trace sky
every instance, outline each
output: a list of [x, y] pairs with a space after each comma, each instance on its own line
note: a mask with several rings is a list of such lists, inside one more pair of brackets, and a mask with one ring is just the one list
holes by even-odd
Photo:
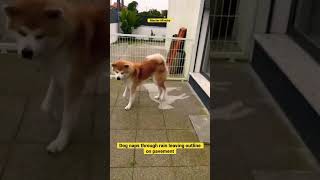
[[[138, 7], [137, 8], [139, 12], [146, 11], [148, 11], [150, 9], [156, 9], [160, 11], [163, 10], [167, 10], [168, 8], [168, 0], [134, 0], [138, 3]], [[124, 0], [124, 3], [126, 7], [130, 2], [134, 1], [132, 0]], [[118, 0], [112, 0], [112, 4], [117, 1]], [[121, 3], [121, 0], [120, 1]]]

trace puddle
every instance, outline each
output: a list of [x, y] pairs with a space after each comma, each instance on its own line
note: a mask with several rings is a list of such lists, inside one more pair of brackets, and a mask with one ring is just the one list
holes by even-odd
[[167, 87], [167, 93], [164, 100], [161, 102], [158, 100], [154, 99], [155, 96], [158, 95], [158, 87], [153, 83], [149, 83], [141, 85], [148, 91], [148, 92], [150, 99], [158, 103], [159, 104], [158, 108], [161, 109], [172, 109], [174, 108], [171, 104], [178, 100], [182, 100], [190, 97], [184, 93], [181, 94], [177, 96], [175, 95], [169, 95], [170, 92], [174, 90], [181, 90], [180, 88], [176, 87]]

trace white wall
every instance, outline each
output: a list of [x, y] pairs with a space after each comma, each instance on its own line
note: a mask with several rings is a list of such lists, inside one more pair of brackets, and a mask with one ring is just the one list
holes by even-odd
[[258, 1], [256, 0], [241, 0], [239, 4], [239, 15], [238, 32], [237, 37], [236, 37], [240, 47], [244, 53], [245, 58], [246, 57], [250, 56], [253, 46], [253, 36], [255, 24], [256, 12], [258, 5], [257, 6]]
[[271, 29], [271, 33], [280, 33], [285, 34], [287, 30], [288, 22], [290, 16], [290, 12], [292, 0], [276, 0], [275, 2], [274, 9], [274, 13], [272, 19]]
[[166, 35], [166, 27], [150, 26], [139, 26], [138, 28], [133, 30], [132, 34], [145, 35], [146, 35], [150, 36], [151, 34], [151, 29], [155, 35], [156, 36], [165, 37]]
[[[202, 12], [202, 11], [199, 10], [202, 9], [204, 0], [169, 0], [168, 3], [168, 18], [172, 18], [172, 22], [167, 23], [167, 29], [166, 36], [171, 38], [173, 34], [177, 34], [178, 33], [180, 28], [183, 27], [187, 28], [187, 34], [186, 38], [194, 39], [193, 40], [193, 42], [186, 42], [184, 47], [186, 52], [186, 60], [190, 61], [194, 61], [193, 53], [195, 52], [193, 48], [195, 48], [196, 41], [198, 37], [197, 36], [197, 32], [198, 28], [197, 28], [200, 24], [200, 16]], [[166, 48], [169, 49], [170, 45], [171, 42], [167, 41], [166, 42]], [[188, 68], [190, 67], [186, 67], [184, 68]]]
[[118, 33], [118, 23], [110, 23], [110, 43], [116, 42], [117, 40], [117, 36], [113, 35], [114, 34]]

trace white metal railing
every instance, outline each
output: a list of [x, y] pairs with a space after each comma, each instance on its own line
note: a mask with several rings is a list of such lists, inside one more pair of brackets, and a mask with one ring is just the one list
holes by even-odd
[[15, 43], [0, 43], [0, 52], [1, 54], [5, 54], [11, 51], [16, 51], [17, 48]]
[[110, 39], [114, 39], [114, 42], [111, 42], [110, 47], [110, 64], [116, 60], [121, 59], [129, 60], [135, 62], [141, 62], [147, 56], [156, 53], [160, 53], [166, 58], [166, 62], [169, 69], [169, 79], [174, 80], [186, 80], [188, 76], [191, 57], [192, 57], [193, 43], [193, 39], [184, 38], [170, 37], [150, 36], [144, 35], [122, 34], [110, 34]]

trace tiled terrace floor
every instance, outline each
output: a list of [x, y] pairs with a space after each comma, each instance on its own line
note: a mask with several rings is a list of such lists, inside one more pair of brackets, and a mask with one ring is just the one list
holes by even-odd
[[199, 142], [188, 116], [193, 114], [197, 115], [208, 114], [190, 89], [187, 82], [173, 81], [167, 81], [168, 88], [172, 88], [176, 87], [178, 88], [167, 93], [171, 96], [178, 96], [185, 93], [188, 98], [177, 100], [171, 104], [174, 108], [167, 110], [159, 109], [157, 103], [150, 98], [148, 92], [144, 87], [140, 88], [135, 103], [130, 111], [123, 110], [129, 100], [122, 97], [124, 87], [121, 81], [111, 80], [110, 95], [110, 99], [111, 123], [110, 121], [111, 135], [110, 139], [111, 147], [111, 179], [132, 179], [136, 180], [153, 179], [164, 179], [169, 180], [182, 179], [201, 179], [205, 180], [209, 178], [210, 145], [205, 145], [205, 150], [177, 150], [177, 155], [144, 155], [142, 150], [120, 150], [115, 147], [117, 142]]
[[[106, 157], [105, 142], [105, 134], [102, 130], [106, 122], [104, 117], [107, 111], [107, 104], [106, 87], [100, 88], [102, 91], [96, 96], [94, 101], [86, 101], [84, 108], [83, 108], [79, 125], [75, 131], [73, 143], [63, 152], [55, 156], [47, 154], [45, 147], [57, 134], [60, 122], [53, 119], [49, 118], [47, 114], [40, 111], [40, 103], [46, 92], [48, 85], [48, 77], [45, 73], [41, 71], [32, 63], [18, 58], [14, 55], [6, 55], [0, 54], [0, 122], [0, 179], [3, 180], [58, 180], [76, 180], [105, 179], [105, 161]], [[95, 106], [90, 106], [92, 102]]]
[[307, 148], [302, 141], [286, 116], [272, 97], [259, 78], [248, 63], [237, 63], [215, 62], [213, 68], [215, 89], [214, 90], [213, 98], [215, 102], [214, 119], [214, 128], [210, 131], [214, 131], [214, 142], [213, 157], [214, 161], [213, 174], [213, 179], [222, 180], [298, 180], [312, 180], [319, 179], [320, 175], [319, 166], [314, 157]]

